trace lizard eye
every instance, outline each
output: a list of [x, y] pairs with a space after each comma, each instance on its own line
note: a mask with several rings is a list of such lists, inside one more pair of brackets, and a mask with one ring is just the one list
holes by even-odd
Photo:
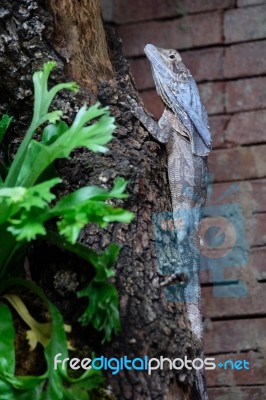
[[169, 59], [173, 60], [173, 58], [174, 60], [176, 56], [175, 55], [175, 54], [170, 54], [169, 57]]

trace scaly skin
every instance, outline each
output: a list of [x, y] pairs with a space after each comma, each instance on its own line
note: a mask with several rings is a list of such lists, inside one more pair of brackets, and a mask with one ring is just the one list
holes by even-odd
[[[173, 218], [176, 236], [178, 255], [174, 268], [173, 280], [169, 279], [161, 286], [173, 285], [174, 276], [180, 276], [179, 282], [186, 277], [183, 295], [192, 332], [198, 341], [201, 351], [198, 357], [203, 357], [203, 334], [200, 302], [201, 292], [199, 277], [199, 251], [195, 243], [195, 239], [206, 199], [206, 189], [208, 169], [207, 164], [207, 156], [211, 149], [211, 136], [208, 125], [206, 111], [201, 101], [195, 81], [176, 50], [159, 49], [149, 43], [144, 50], [151, 64], [153, 76], [158, 94], [162, 99], [166, 107], [163, 114], [158, 123], [140, 106], [133, 99], [128, 98], [131, 111], [140, 121], [154, 138], [160, 142], [166, 144], [168, 159], [168, 174], [173, 212]], [[208, 400], [204, 374], [204, 370], [198, 370], [196, 378], [196, 392], [201, 400]]]

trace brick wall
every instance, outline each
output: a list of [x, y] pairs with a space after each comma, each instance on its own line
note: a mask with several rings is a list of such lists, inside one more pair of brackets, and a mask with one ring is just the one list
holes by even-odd
[[[213, 283], [218, 275], [215, 271], [215, 262], [210, 263], [210, 268], [202, 270], [203, 303], [205, 318], [205, 341], [206, 353], [216, 355], [217, 359], [222, 362], [227, 359], [247, 359], [250, 363], [250, 370], [234, 371], [215, 370], [208, 373], [209, 399], [230, 400], [266, 400], [266, 342], [265, 338], [266, 322], [266, 139], [266, 0], [260, 0], [112, 0], [104, 0], [103, 4], [104, 18], [115, 24], [118, 35], [123, 39], [124, 52], [131, 64], [133, 74], [146, 106], [159, 119], [163, 106], [155, 91], [149, 64], [143, 53], [144, 44], [151, 43], [161, 47], [178, 49], [185, 63], [197, 80], [203, 101], [208, 111], [213, 139], [213, 150], [209, 158], [210, 172], [214, 174], [213, 192], [209, 203], [220, 207], [221, 213], [235, 203], [240, 207], [244, 216], [243, 222], [249, 257], [243, 261], [229, 260], [227, 265], [223, 265], [221, 273], [229, 290], [227, 296], [217, 297], [213, 291]], [[246, 285], [246, 292], [238, 295], [239, 281]], [[236, 190], [226, 195], [229, 187], [237, 181]], [[240, 246], [239, 256], [244, 252], [244, 241]], [[238, 221], [240, 225], [236, 227], [237, 234], [243, 221]]]

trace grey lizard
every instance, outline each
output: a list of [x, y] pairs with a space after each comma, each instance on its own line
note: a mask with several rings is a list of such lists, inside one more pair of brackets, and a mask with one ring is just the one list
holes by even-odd
[[[165, 104], [165, 109], [158, 123], [136, 101], [128, 97], [131, 112], [146, 128], [153, 137], [160, 142], [166, 144], [168, 160], [168, 174], [173, 212], [174, 225], [176, 234], [179, 258], [176, 267], [176, 272], [173, 276], [173, 282], [179, 275], [181, 282], [185, 275], [187, 280], [184, 286], [184, 298], [192, 332], [200, 343], [199, 347], [202, 349], [202, 323], [200, 302], [201, 294], [199, 275], [199, 251], [195, 241], [203, 209], [206, 199], [208, 170], [207, 165], [207, 156], [211, 149], [211, 138], [207, 118], [207, 113], [201, 101], [196, 83], [190, 72], [183, 63], [180, 54], [175, 50], [158, 48], [148, 43], [144, 50], [151, 64], [152, 72], [157, 92]], [[204, 371], [197, 371], [196, 388], [200, 400], [208, 400], [204, 375]], [[168, 278], [162, 286], [172, 285], [172, 281]], [[180, 230], [180, 218], [182, 227]]]

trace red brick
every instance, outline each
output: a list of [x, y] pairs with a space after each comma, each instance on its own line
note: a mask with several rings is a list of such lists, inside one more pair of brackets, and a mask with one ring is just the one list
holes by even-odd
[[250, 182], [246, 182], [246, 184], [250, 186], [251, 190], [252, 199], [252, 203], [250, 205], [252, 212], [266, 212], [266, 180], [264, 179], [258, 179]]
[[213, 114], [222, 113], [225, 111], [225, 83], [223, 82], [210, 82], [206, 83], [200, 84], [198, 86], [201, 96], [203, 103], [205, 106], [209, 115]]
[[[250, 316], [261, 316], [265, 315], [266, 291], [266, 283], [258, 283], [251, 293], [250, 287], [248, 290], [247, 297], [237, 298], [228, 297], [220, 298], [214, 296], [213, 287], [202, 287], [202, 311], [205, 318], [215, 318], [242, 317], [246, 318]], [[235, 270], [231, 267], [231, 271]]]
[[252, 320], [248, 319], [215, 321], [212, 321], [206, 329], [204, 340], [206, 353], [221, 353], [232, 352], [257, 349], [258, 343], [265, 338], [265, 334], [266, 318], [252, 318]]
[[209, 167], [210, 173], [214, 173], [215, 179], [216, 182], [225, 181], [231, 181], [255, 178], [262, 178], [266, 176], [266, 165], [265, 161], [266, 145], [261, 145], [259, 146], [255, 146], [236, 148], [233, 149], [213, 150], [209, 157]]
[[192, 74], [197, 81], [206, 81], [218, 79], [223, 79], [223, 49], [218, 47], [219, 48], [210, 48], [202, 50], [198, 50], [183, 52], [181, 52], [181, 55], [185, 64], [190, 70]]
[[149, 61], [145, 58], [140, 58], [142, 59], [134, 59], [130, 60], [131, 71], [136, 82], [137, 87], [139, 90], [148, 89], [154, 88], [154, 83], [152, 75], [151, 68]]
[[125, 24], [131, 22], [147, 21], [165, 18], [172, 18], [181, 15], [185, 15], [191, 13], [229, 8], [234, 5], [234, 0], [188, 0], [181, 2], [170, 0], [136, 0], [132, 1], [118, 0], [102, 0], [102, 8], [105, 21], [111, 21], [120, 24]]
[[163, 112], [164, 106], [157, 93], [156, 90], [151, 90], [140, 93], [147, 110], [151, 112], [157, 120], [160, 118]]
[[261, 75], [266, 73], [266, 41], [259, 41], [257, 42], [253, 42], [241, 44], [233, 45], [226, 48], [225, 47], [224, 67], [224, 78], [231, 78], [247, 76]]
[[117, 32], [124, 42], [124, 52], [126, 57], [138, 56], [144, 54], [143, 49], [147, 43], [152, 43], [159, 47], [182, 49], [222, 43], [222, 15], [218, 12], [210, 12], [210, 13], [187, 16], [175, 20], [155, 22], [148, 22], [117, 27]]
[[225, 91], [226, 95], [226, 110], [229, 112], [241, 111], [259, 109], [266, 108], [266, 77], [257, 78], [243, 79], [239, 80], [230, 82], [226, 82], [226, 87]]
[[266, 245], [266, 212], [261, 212], [263, 213], [256, 213], [252, 215], [249, 215], [245, 222], [246, 222], [246, 239], [249, 246], [262, 246]]
[[212, 135], [212, 144], [213, 148], [215, 148], [224, 147], [225, 139], [224, 131], [230, 117], [225, 115], [221, 115], [217, 116], [210, 116], [209, 118], [209, 122], [210, 128]]
[[[207, 284], [210, 284], [221, 283], [221, 278], [214, 275], [212, 270], [211, 267], [208, 269], [204, 269], [204, 268], [201, 263], [200, 280], [200, 281], [203, 287], [203, 294], [205, 297], [204, 292], [208, 288], [203, 285]], [[243, 269], [243, 267], [223, 267], [223, 272], [222, 279], [225, 281], [233, 281], [241, 279], [239, 278]], [[211, 260], [211, 264], [213, 268], [215, 266], [213, 265], [215, 261]]]
[[199, 0], [186, 0], [184, 1], [179, 1], [175, 2], [180, 5], [179, 6], [180, 10], [184, 13], [194, 13], [198, 12], [214, 10], [223, 9], [229, 8], [234, 6], [234, 0], [203, 0], [205, 1]]
[[225, 39], [226, 43], [239, 42], [250, 40], [258, 39], [266, 37], [266, 5], [259, 6], [251, 7], [239, 9], [229, 10], [225, 12], [224, 25]]
[[253, 217], [253, 222], [252, 229], [249, 235], [251, 241], [251, 245], [255, 246], [259, 246], [266, 245], [266, 213], [262, 213], [264, 214], [255, 214]]
[[256, 5], [265, 4], [265, 0], [237, 0], [237, 6], [239, 7], [248, 6], [252, 6]]
[[265, 386], [240, 386], [234, 387], [222, 387], [212, 388], [208, 389], [209, 400], [233, 400], [231, 399], [238, 400], [265, 400]]
[[[233, 183], [235, 182], [213, 183], [211, 186], [211, 195], [208, 197], [206, 205], [208, 206], [217, 205], [225, 205], [231, 203], [237, 203], [241, 204], [243, 211], [246, 215], [249, 214], [249, 218], [252, 213], [261, 213], [266, 212], [266, 179], [257, 179], [249, 181], [247, 180], [241, 182]], [[216, 176], [213, 178], [216, 179]]]
[[[260, 354], [256, 352], [250, 351], [250, 352], [237, 354], [233, 353], [225, 354], [220, 354], [215, 356], [215, 360], [216, 364], [221, 362], [223, 363], [227, 360], [231, 360], [234, 362], [238, 360], [245, 360], [249, 362], [249, 370], [244, 368], [240, 370], [234, 369], [235, 370], [230, 369], [230, 365], [229, 364], [226, 370], [222, 368], [217, 368], [213, 370], [206, 370], [206, 374], [207, 382], [208, 387], [216, 386], [241, 385], [259, 385], [265, 382], [264, 360]], [[254, 399], [251, 396], [249, 400]]]
[[204, 269], [200, 271], [200, 280], [201, 284], [212, 283], [213, 281], [213, 274], [211, 270], [207, 269]]
[[[107, 18], [104, 19], [114, 22], [118, 24], [125, 24], [131, 22], [145, 21], [170, 17], [174, 17], [180, 15], [180, 11], [178, 6], [171, 0], [136, 0], [132, 1], [118, 0], [113, 0], [112, 11], [111, 13], [103, 13]], [[106, 1], [110, 3], [110, 0]]]
[[250, 264], [252, 267], [252, 271], [254, 279], [258, 281], [264, 280], [265, 282], [266, 278], [266, 271], [265, 267], [266, 253], [266, 247], [258, 247], [260, 248], [255, 248], [251, 249], [250, 256]]
[[225, 133], [225, 141], [235, 144], [239, 144], [266, 143], [266, 132], [265, 128], [266, 124], [266, 110], [261, 110], [259, 111], [255, 111], [239, 113], [232, 116], [226, 128]]
[[[211, 193], [207, 200], [207, 206], [218, 205], [216, 204], [222, 205], [230, 203], [238, 203], [242, 200], [244, 195], [247, 196], [251, 193], [251, 189], [250, 185], [252, 181], [246, 181], [234, 184], [233, 182], [234, 187], [232, 187], [232, 182], [218, 183], [212, 183], [211, 188]], [[257, 180], [260, 182], [264, 182], [264, 180]], [[216, 176], [214, 176], [214, 180], [216, 180]], [[249, 195], [252, 196], [252, 194]]]

